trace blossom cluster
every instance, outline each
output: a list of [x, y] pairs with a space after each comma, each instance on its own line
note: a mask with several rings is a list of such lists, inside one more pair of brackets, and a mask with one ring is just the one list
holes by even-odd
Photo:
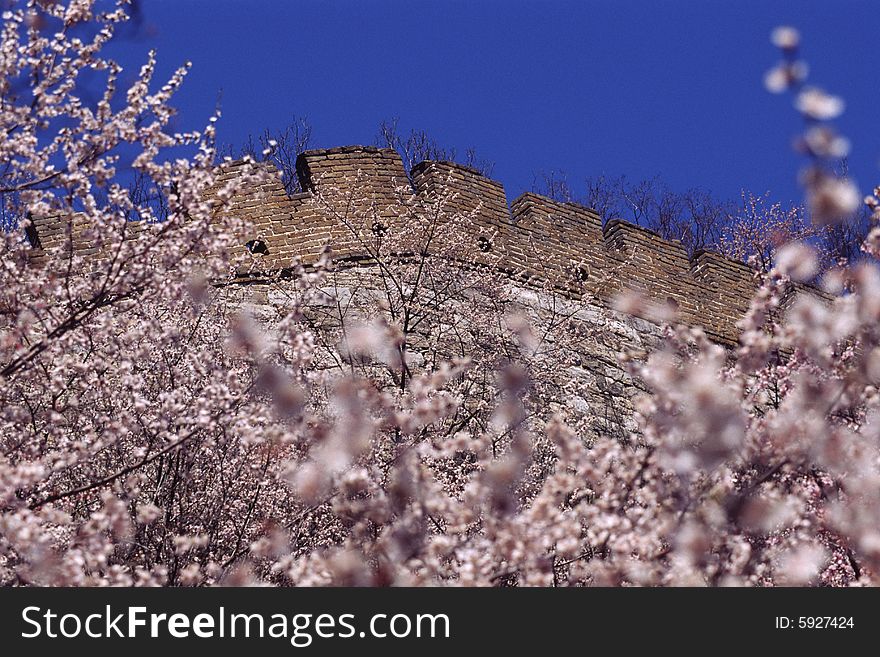
[[[424, 199], [401, 189], [397, 206], [363, 211], [368, 204], [339, 203], [345, 190], [320, 192], [318, 200], [369, 256], [356, 268], [333, 259], [332, 245], [315, 265], [292, 262], [276, 275], [263, 274], [273, 305], [248, 303], [235, 281], [241, 257], [259, 258], [236, 246], [242, 230], [232, 200], [270, 176], [265, 167], [247, 162], [232, 179], [217, 177], [214, 118], [200, 131], [169, 134], [172, 96], [184, 78], [185, 68], [153, 92], [154, 55], [123, 93], [117, 65], [100, 52], [126, 14], [121, 6], [75, 0], [32, 4], [5, 13], [0, 48], [2, 194], [14, 226], [3, 235], [0, 274], [0, 583], [7, 585], [471, 585], [482, 586], [872, 584], [880, 567], [880, 455], [876, 420], [880, 403], [880, 271], [870, 262], [826, 275], [823, 291], [791, 296], [816, 270], [816, 254], [804, 243], [786, 245], [756, 275], [758, 286], [735, 350], [712, 343], [700, 329], [675, 325], [675, 308], [652, 313], [663, 334], [650, 354], [624, 349], [617, 358], [644, 391], [633, 401], [636, 425], [602, 422], [595, 409], [572, 404], [578, 384], [569, 374], [607, 335], [615, 312], [549, 273], [540, 280], [513, 282], [494, 252], [475, 249], [472, 219], [440, 191]], [[787, 60], [767, 81], [772, 88], [801, 84], [796, 32], [773, 34]], [[797, 108], [812, 121], [833, 118], [839, 104], [804, 88]], [[808, 191], [829, 220], [850, 203], [837, 187], [827, 203], [817, 197], [832, 179], [807, 176]], [[163, 212], [136, 200], [124, 182], [128, 166], [164, 198]], [[818, 159], [839, 151], [834, 139], [824, 126], [810, 126], [804, 138]], [[53, 216], [65, 227], [57, 241], [35, 244], [33, 224]], [[79, 90], [84, 69], [105, 73], [105, 89], [90, 103]], [[632, 297], [617, 306], [634, 314], [646, 310], [644, 301]]]

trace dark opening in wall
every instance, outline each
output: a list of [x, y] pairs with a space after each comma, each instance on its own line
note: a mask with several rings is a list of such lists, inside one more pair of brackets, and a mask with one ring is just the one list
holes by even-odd
[[378, 237], [382, 237], [387, 233], [388, 229], [386, 225], [381, 222], [377, 221], [372, 224], [371, 229], [374, 234]]
[[264, 241], [259, 239], [248, 241], [245, 246], [251, 253], [256, 254], [260, 254], [264, 255], [269, 253], [268, 247]]
[[480, 251], [484, 252], [488, 252], [492, 249], [492, 244], [488, 237], [483, 236], [479, 236], [477, 243]]
[[587, 268], [583, 266], [579, 266], [574, 269], [574, 277], [577, 282], [586, 282], [589, 278], [589, 272]]
[[32, 248], [38, 249], [42, 248], [37, 231], [32, 220], [29, 215], [27, 224], [25, 228], [25, 235]]

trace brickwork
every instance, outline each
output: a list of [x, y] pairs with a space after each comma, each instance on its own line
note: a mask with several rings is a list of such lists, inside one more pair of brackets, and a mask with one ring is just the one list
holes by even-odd
[[[592, 295], [605, 304], [623, 289], [633, 289], [658, 302], [676, 304], [683, 322], [703, 327], [718, 343], [733, 344], [737, 341], [736, 322], [744, 315], [755, 286], [753, 271], [745, 264], [705, 250], [690, 259], [682, 245], [618, 218], [604, 225], [594, 210], [572, 203], [561, 203], [533, 193], [524, 193], [509, 204], [502, 185], [467, 167], [452, 162], [421, 162], [408, 174], [395, 150], [358, 146], [306, 151], [297, 159], [297, 171], [304, 193], [288, 196], [277, 174], [257, 189], [243, 190], [233, 198], [231, 212], [246, 219], [247, 229], [241, 237], [242, 254], [247, 243], [253, 253], [241, 273], [276, 271], [290, 266], [296, 257], [306, 264], [314, 262], [329, 242], [337, 259], [354, 261], [367, 256], [365, 245], [406, 218], [406, 206], [411, 195], [430, 205], [442, 196], [447, 210], [467, 215], [466, 230], [472, 232], [474, 261], [490, 248], [497, 263], [519, 281], [550, 281], [563, 295]], [[36, 220], [31, 242], [46, 249], [60, 242], [67, 229], [63, 221], [49, 219]], [[85, 255], [91, 251], [87, 240], [76, 237], [84, 228], [74, 221], [74, 242]], [[222, 166], [218, 183], [234, 177], [241, 162]]]
[[[580, 332], [591, 337], [561, 356], [561, 366], [548, 383], [560, 389], [550, 411], [571, 413], [575, 419], [586, 418], [595, 435], [625, 436], [636, 430], [632, 401], [644, 385], [631, 377], [616, 356], [623, 350], [648, 354], [662, 337], [659, 325], [614, 311], [610, 302], [622, 290], [633, 289], [662, 304], [675, 304], [683, 322], [703, 327], [714, 341], [731, 347], [738, 341], [737, 322], [745, 313], [755, 288], [754, 272], [744, 264], [711, 252], [699, 252], [691, 260], [681, 244], [624, 221], [613, 220], [604, 225], [594, 210], [572, 203], [563, 203], [532, 193], [524, 193], [509, 204], [502, 185], [464, 166], [447, 162], [420, 162], [408, 175], [399, 156], [394, 150], [355, 146], [305, 152], [298, 158], [297, 171], [304, 192], [290, 197], [285, 191], [277, 172], [257, 188], [238, 191], [225, 211], [246, 221], [237, 249], [241, 284], [225, 287], [233, 305], [242, 305], [269, 326], [285, 313], [287, 293], [273, 275], [292, 266], [296, 258], [306, 264], [315, 262], [328, 243], [338, 264], [327, 296], [345, 300], [360, 299], [355, 306], [368, 308], [379, 285], [368, 253], [373, 242], [412, 218], [411, 211], [444, 207], [445, 216], [458, 215], [456, 227], [473, 262], [490, 261], [510, 278], [517, 305], [529, 316], [539, 316], [551, 306], [570, 317]], [[97, 252], [85, 225], [78, 217], [71, 226], [57, 217], [36, 220], [30, 235], [35, 259], [45, 260], [44, 249], [68, 244], [85, 255]], [[306, 309], [310, 318], [332, 328], [349, 320], [333, 316], [333, 303], [323, 318], [321, 307]], [[242, 162], [221, 166], [218, 185], [233, 178]], [[467, 310], [451, 304], [446, 312], [466, 314]], [[414, 335], [411, 346], [417, 357], [418, 341]], [[132, 235], [141, 227], [132, 224]]]
[[[252, 228], [242, 241], [261, 240], [269, 252], [260, 258], [267, 270], [287, 267], [294, 256], [313, 263], [326, 243], [332, 243], [336, 258], [356, 258], [364, 255], [363, 241], [374, 239], [376, 229], [390, 229], [401, 216], [406, 194], [412, 193], [428, 202], [445, 192], [447, 209], [467, 215], [473, 236], [475, 261], [487, 247], [500, 254], [499, 264], [519, 279], [552, 279], [568, 294], [591, 294], [607, 302], [623, 289], [633, 289], [660, 303], [675, 303], [684, 322], [704, 327], [713, 339], [728, 345], [737, 341], [736, 322], [744, 315], [755, 286], [753, 272], [745, 264], [711, 252], [700, 252], [691, 260], [682, 245], [623, 220], [613, 220], [604, 225], [593, 210], [573, 203], [561, 203], [533, 193], [524, 193], [509, 204], [501, 183], [485, 177], [470, 168], [450, 162], [421, 162], [408, 176], [397, 153], [390, 149], [353, 146], [304, 152], [296, 165], [304, 193], [288, 199], [279, 180], [263, 185], [261, 200], [247, 194], [234, 201], [234, 211], [249, 220]], [[235, 175], [233, 165], [223, 176]]]

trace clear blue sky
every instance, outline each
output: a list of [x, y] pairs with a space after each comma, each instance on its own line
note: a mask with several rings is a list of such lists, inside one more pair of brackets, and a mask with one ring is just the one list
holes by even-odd
[[175, 104], [181, 109], [181, 128], [202, 126], [222, 91], [221, 142], [241, 143], [249, 133], [282, 127], [294, 113], [310, 118], [318, 147], [373, 142], [380, 120], [398, 115], [402, 126], [426, 129], [438, 142], [463, 150], [470, 145], [495, 164], [493, 176], [503, 182], [510, 198], [531, 187], [533, 174], [539, 170], [565, 169], [574, 188], [583, 177], [604, 173], [637, 179], [658, 174], [676, 190], [700, 186], [732, 199], [744, 188], [785, 200], [801, 198], [796, 179], [800, 161], [789, 146], [800, 125], [788, 99], [765, 92], [761, 76], [778, 58], [768, 36], [774, 26], [788, 23], [801, 29], [812, 82], [846, 98], [847, 111], [837, 125], [852, 141], [851, 171], [864, 192], [880, 181], [880, 135], [878, 94], [880, 13], [876, 0], [583, 0], [578, 2], [525, 0], [416, 1], [366, 0], [142, 0], [146, 35], [117, 47], [117, 58], [136, 71], [149, 48], [157, 48], [162, 74], [189, 59], [194, 67]]

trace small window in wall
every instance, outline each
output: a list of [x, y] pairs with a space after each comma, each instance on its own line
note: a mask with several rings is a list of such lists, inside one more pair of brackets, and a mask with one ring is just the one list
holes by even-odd
[[377, 221], [372, 224], [371, 231], [378, 237], [382, 237], [387, 234], [388, 228], [385, 224], [379, 221]]
[[491, 240], [485, 236], [480, 236], [477, 241], [478, 247], [482, 252], [488, 252], [491, 250], [492, 246]]
[[583, 266], [579, 266], [574, 268], [574, 277], [577, 282], [586, 282], [589, 278], [589, 271], [587, 267]]
[[245, 246], [251, 253], [265, 255], [269, 253], [267, 245], [264, 240], [258, 239], [247, 241]]

